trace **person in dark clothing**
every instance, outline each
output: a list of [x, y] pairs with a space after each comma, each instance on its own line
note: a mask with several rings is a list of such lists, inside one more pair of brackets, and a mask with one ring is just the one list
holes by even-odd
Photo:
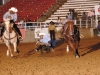
[[57, 31], [55, 25], [54, 27], [54, 23], [55, 22], [51, 21], [49, 27], [48, 26], [48, 31], [50, 34], [50, 36], [51, 40], [55, 40], [55, 32]]
[[100, 36], [100, 21], [98, 21], [98, 26], [97, 27], [98, 31], [98, 35], [96, 36]]
[[[22, 39], [22, 35], [19, 29], [15, 23], [17, 20], [17, 14], [18, 10], [14, 7], [11, 7], [8, 12], [5, 13], [3, 17], [4, 22], [7, 18], [10, 22], [11, 23], [13, 23], [13, 27], [15, 31], [18, 35], [18, 37], [21, 41]], [[4, 30], [4, 26], [2, 26], [1, 33], [0, 37], [1, 36], [2, 37]]]
[[56, 31], [57, 31], [53, 21], [51, 21], [49, 27], [48, 26], [48, 31], [50, 34], [51, 43], [50, 41], [51, 45], [52, 48], [53, 44], [52, 43], [55, 39], [56, 41], [55, 36]]

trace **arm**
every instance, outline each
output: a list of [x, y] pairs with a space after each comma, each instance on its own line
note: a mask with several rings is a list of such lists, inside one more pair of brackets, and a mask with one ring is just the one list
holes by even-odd
[[14, 14], [14, 22], [18, 21], [17, 20], [17, 14]]
[[3, 16], [3, 20], [8, 19], [10, 17], [8, 12], [6, 12]]
[[50, 24], [48, 27], [48, 34], [50, 30]]

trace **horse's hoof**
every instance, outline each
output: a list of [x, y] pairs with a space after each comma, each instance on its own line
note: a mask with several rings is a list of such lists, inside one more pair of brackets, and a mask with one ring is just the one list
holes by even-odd
[[7, 54], [7, 58], [9, 56], [9, 52], [7, 50], [6, 56]]
[[20, 53], [19, 49], [18, 51], [17, 49], [17, 53]]
[[15, 53], [20, 53], [20, 51], [18, 50], [16, 50]]
[[13, 57], [13, 55], [10, 56]]
[[69, 53], [69, 50], [66, 50], [67, 53]]
[[9, 55], [10, 54], [6, 54], [8, 58]]
[[80, 55], [79, 54], [75, 54], [76, 59], [77, 58], [80, 58]]
[[80, 58], [80, 56], [78, 55], [74, 56], [77, 58]]

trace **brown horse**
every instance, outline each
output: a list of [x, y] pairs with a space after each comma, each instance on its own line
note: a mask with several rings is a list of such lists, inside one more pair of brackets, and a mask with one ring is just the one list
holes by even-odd
[[69, 47], [68, 46], [69, 46], [73, 49], [75, 53], [75, 57], [77, 58], [81, 57], [80, 56], [78, 52], [78, 50], [80, 39], [80, 35], [78, 27], [76, 25], [75, 26], [73, 21], [68, 21], [67, 23], [66, 21], [66, 25], [63, 27], [63, 31], [64, 37], [67, 43], [67, 52], [69, 51]]

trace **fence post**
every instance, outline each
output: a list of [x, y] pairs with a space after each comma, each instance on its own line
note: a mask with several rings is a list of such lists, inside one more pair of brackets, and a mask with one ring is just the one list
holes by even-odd
[[24, 26], [26, 32], [26, 21], [25, 23], [25, 28]]
[[91, 20], [91, 28], [93, 26], [92, 23], [92, 17]]
[[81, 19], [79, 19], [80, 23], [80, 28], [82, 28], [82, 24]]
[[75, 18], [74, 23], [76, 26], [76, 20]]
[[88, 22], [87, 24], [88, 20], [87, 18], [86, 23], [86, 28], [88, 28]]

